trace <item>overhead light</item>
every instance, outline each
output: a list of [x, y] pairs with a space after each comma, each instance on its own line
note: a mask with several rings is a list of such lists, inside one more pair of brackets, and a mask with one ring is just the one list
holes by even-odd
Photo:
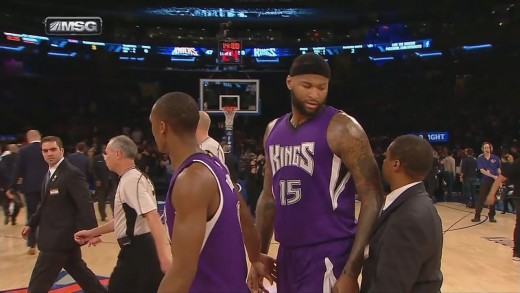
[[394, 57], [390, 56], [386, 57], [375, 57], [369, 56], [369, 59], [373, 61], [387, 61], [394, 60]]
[[484, 49], [488, 49], [493, 47], [492, 46], [491, 44], [483, 44], [481, 45], [463, 46], [462, 49], [468, 51]]
[[415, 56], [416, 55], [421, 58], [434, 57], [441, 56], [444, 55], [440, 52], [429, 52], [425, 53], [415, 52]]

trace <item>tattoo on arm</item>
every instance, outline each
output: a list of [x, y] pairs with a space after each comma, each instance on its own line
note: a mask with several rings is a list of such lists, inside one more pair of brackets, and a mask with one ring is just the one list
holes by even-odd
[[260, 233], [261, 239], [261, 253], [267, 254], [269, 250], [270, 244], [272, 237], [274, 228], [275, 206], [274, 200], [269, 200], [268, 195], [262, 196], [263, 198], [261, 203], [259, 199], [259, 202], [256, 213], [259, 220], [258, 223], [258, 228]]
[[344, 164], [349, 170], [354, 180], [356, 189], [361, 199], [361, 207], [358, 222], [358, 226], [353, 246], [348, 260], [343, 271], [344, 274], [357, 278], [361, 270], [365, 246], [367, 245], [371, 234], [375, 226], [381, 208], [384, 202], [382, 184], [379, 169], [376, 162], [368, 139], [363, 129], [353, 118], [343, 114], [338, 114], [333, 119], [328, 129], [327, 136], [330, 145], [335, 154], [339, 156]]

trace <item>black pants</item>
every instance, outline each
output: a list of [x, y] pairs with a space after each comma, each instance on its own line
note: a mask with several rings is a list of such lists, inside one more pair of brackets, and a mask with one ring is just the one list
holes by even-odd
[[157, 292], [158, 289], [164, 275], [161, 270], [152, 234], [148, 233], [146, 234], [133, 237], [130, 245], [122, 247], [118, 256], [118, 260], [110, 279], [108, 288], [109, 292], [119, 293], [120, 292]]
[[106, 206], [107, 190], [103, 187], [96, 187], [95, 191], [96, 199], [97, 197], [98, 207], [99, 213], [102, 220], [105, 220], [106, 216]]
[[471, 207], [475, 207], [476, 201], [476, 183], [477, 178], [473, 177], [464, 177], [463, 182], [463, 186], [464, 202], [465, 204], [469, 204]]
[[[39, 191], [35, 192], [29, 192], [25, 194], [26, 205], [27, 209], [27, 223], [28, 223], [31, 217], [36, 211], [39, 204], [41, 200], [41, 193], [42, 192]], [[35, 247], [37, 242], [36, 231], [31, 231], [28, 236], [27, 245], [29, 247]]]
[[5, 221], [6, 225], [10, 220], [13, 224], [16, 223], [16, 218], [19, 213], [20, 209], [20, 205], [14, 201], [13, 200], [14, 206], [14, 208], [13, 213], [10, 213], [9, 208], [9, 206], [12, 200], [7, 197], [6, 192], [7, 191], [4, 190], [0, 191], [0, 201], [2, 202], [2, 206], [4, 213], [5, 217]]
[[[486, 198], [491, 188], [492, 184], [493, 183], [481, 183], [480, 187], [478, 201], [477, 199], [476, 205], [475, 218], [479, 218], [483, 209]], [[489, 218], [492, 219], [495, 217], [495, 204], [493, 204], [489, 206]]]
[[66, 271], [73, 277], [84, 292], [107, 292], [107, 291], [82, 259], [80, 247], [69, 251], [51, 252], [41, 251], [39, 254], [29, 282], [28, 291], [31, 293], [48, 292], [56, 280], [62, 268]]
[[515, 226], [513, 239], [514, 243], [514, 252], [516, 256], [520, 257], [520, 197], [516, 197], [512, 199], [516, 212], [516, 221]]

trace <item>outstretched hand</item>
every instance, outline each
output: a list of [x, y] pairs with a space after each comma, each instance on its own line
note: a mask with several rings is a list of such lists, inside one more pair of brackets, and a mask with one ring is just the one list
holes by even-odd
[[91, 238], [88, 242], [88, 246], [90, 247], [91, 246], [95, 246], [100, 243], [102, 242], [102, 241], [101, 237], [95, 237]]
[[333, 293], [359, 293], [360, 289], [359, 290], [359, 285], [356, 279], [348, 275], [344, 274], [342, 274], [337, 281], [332, 290]]
[[277, 282], [277, 273], [276, 260], [273, 258], [264, 254], [260, 254], [258, 261], [252, 263], [250, 271], [247, 278], [247, 284], [251, 292], [256, 293], [261, 292], [268, 293], [268, 290], [264, 287], [263, 282], [264, 277], [269, 281], [271, 285], [275, 282]]
[[83, 245], [90, 242], [89, 241], [94, 238], [90, 230], [83, 230], [76, 232], [74, 235], [74, 239], [78, 244]]
[[32, 229], [28, 226], [24, 226], [22, 229], [21, 234], [23, 239], [26, 240], [28, 239], [28, 235], [31, 231]]

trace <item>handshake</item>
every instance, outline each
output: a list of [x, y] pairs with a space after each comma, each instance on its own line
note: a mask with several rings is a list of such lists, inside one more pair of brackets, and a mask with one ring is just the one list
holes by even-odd
[[91, 246], [95, 246], [103, 241], [102, 240], [100, 236], [101, 235], [94, 235], [91, 230], [83, 230], [76, 232], [74, 235], [74, 239], [78, 244], [83, 245], [84, 245], [88, 243], [89, 248]]

